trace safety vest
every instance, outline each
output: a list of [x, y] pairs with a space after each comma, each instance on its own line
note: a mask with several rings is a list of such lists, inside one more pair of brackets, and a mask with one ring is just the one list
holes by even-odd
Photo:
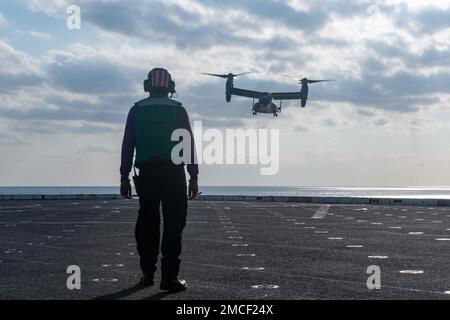
[[134, 122], [135, 138], [136, 154], [135, 163], [138, 168], [140, 163], [145, 161], [160, 160], [170, 160], [173, 147], [179, 142], [177, 141], [170, 141], [173, 131], [182, 127], [181, 122], [181, 114], [183, 107], [181, 103], [166, 97], [160, 97], [154, 98], [150, 97], [136, 103], [133, 108], [135, 108], [134, 113]]

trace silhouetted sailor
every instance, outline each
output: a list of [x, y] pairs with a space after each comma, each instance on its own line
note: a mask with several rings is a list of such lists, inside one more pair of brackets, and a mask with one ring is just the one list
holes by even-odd
[[138, 187], [140, 209], [136, 225], [135, 233], [143, 276], [140, 283], [146, 286], [153, 285], [160, 247], [160, 204], [162, 204], [163, 222], [163, 232], [161, 248], [162, 257], [161, 262], [161, 290], [179, 291], [187, 288], [186, 281], [178, 279], [180, 264], [180, 256], [182, 249], [182, 232], [186, 224], [187, 202], [186, 177], [183, 164], [175, 165], [171, 159], [172, 148], [180, 142], [171, 140], [172, 132], [177, 129], [187, 129], [191, 134], [191, 160], [187, 165], [187, 170], [190, 176], [189, 185], [189, 196], [195, 197], [198, 192], [197, 178], [198, 174], [198, 167], [194, 162], [195, 154], [194, 141], [187, 112], [180, 102], [171, 99], [167, 95], [175, 93], [175, 84], [167, 70], [160, 68], [155, 68], [148, 75], [148, 79], [144, 81], [144, 90], [150, 93], [149, 97], [136, 103], [129, 112], [127, 120], [123, 139], [120, 171], [121, 175], [121, 193], [124, 197], [131, 198], [131, 189], [129, 174], [132, 168], [134, 150], [136, 148], [135, 167], [139, 169]]

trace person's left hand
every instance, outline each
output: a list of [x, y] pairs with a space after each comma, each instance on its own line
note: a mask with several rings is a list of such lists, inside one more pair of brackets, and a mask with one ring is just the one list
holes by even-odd
[[195, 180], [191, 179], [190, 181], [189, 179], [188, 194], [189, 200], [191, 200], [195, 198], [198, 194], [198, 189], [199, 191], [198, 184], [197, 180]]
[[123, 197], [127, 199], [132, 199], [132, 192], [131, 185], [129, 180], [121, 180], [120, 192]]

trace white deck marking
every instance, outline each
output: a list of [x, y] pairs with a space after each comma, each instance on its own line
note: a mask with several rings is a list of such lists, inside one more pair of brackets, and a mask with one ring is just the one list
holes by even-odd
[[280, 287], [277, 285], [253, 285], [252, 288], [257, 289], [277, 289]]
[[96, 278], [91, 280], [95, 282], [101, 282], [99, 281], [106, 282], [117, 282], [118, 280], [119, 279], [111, 278]]
[[[329, 282], [333, 283], [348, 284], [354, 285], [359, 287], [361, 286], [360, 281], [355, 281], [336, 279], [321, 277], [306, 275], [287, 273], [274, 272], [266, 271], [261, 272], [274, 276], [279, 277], [280, 275], [295, 278], [308, 280], [316, 280]], [[447, 294], [441, 291], [435, 291], [419, 289], [404, 287], [384, 285], [383, 288], [388, 288], [395, 289], [403, 291], [419, 293], [426, 293], [439, 295], [450, 294], [449, 290]], [[187, 264], [203, 266], [225, 269], [237, 270], [237, 267], [232, 267], [216, 265], [199, 263], [186, 262], [185, 263]], [[216, 288], [219, 289], [219, 287]]]
[[398, 272], [401, 272], [399, 273], [406, 274], [422, 274], [425, 272], [421, 270], [402, 270]]
[[330, 205], [324, 205], [319, 208], [311, 218], [314, 219], [323, 219], [327, 214], [330, 207]]
[[117, 265], [109, 264], [103, 264], [102, 267], [115, 267], [113, 266], [118, 267], [122, 267], [125, 265], [123, 264], [115, 264]]
[[369, 259], [386, 259], [389, 257], [387, 256], [378, 256], [374, 255], [372, 256], [368, 256]]
[[3, 252], [6, 254], [9, 254], [22, 253], [22, 251], [17, 249], [9, 249]]

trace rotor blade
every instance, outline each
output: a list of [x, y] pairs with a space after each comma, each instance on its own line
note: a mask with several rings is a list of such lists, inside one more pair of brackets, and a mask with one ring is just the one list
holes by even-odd
[[253, 72], [244, 72], [246, 73], [237, 74], [233, 74], [233, 77], [236, 77], [251, 73]]
[[308, 83], [313, 83], [322, 82], [335, 81], [333, 80], [308, 80]]
[[220, 74], [204, 73], [202, 73], [200, 74], [206, 75], [218, 77], [225, 78], [225, 79], [228, 78], [228, 75]]

